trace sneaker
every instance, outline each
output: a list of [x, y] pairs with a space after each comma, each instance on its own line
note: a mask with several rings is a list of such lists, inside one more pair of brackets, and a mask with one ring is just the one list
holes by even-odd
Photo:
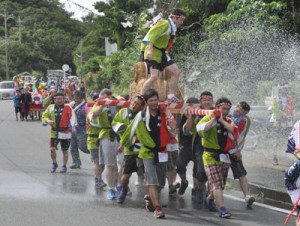
[[231, 213], [227, 211], [225, 207], [221, 207], [219, 210], [219, 217], [224, 218], [229, 218], [233, 215]]
[[159, 206], [157, 206], [154, 211], [154, 217], [156, 217], [158, 219], [164, 218], [165, 216], [164, 212], [163, 212], [161, 207]]
[[122, 186], [118, 185], [120, 186], [116, 186], [115, 189], [115, 191], [119, 193], [120, 194], [122, 190]]
[[67, 172], [67, 168], [66, 165], [63, 165], [61, 169], [60, 173], [66, 173]]
[[245, 197], [245, 201], [247, 204], [247, 206], [251, 206], [255, 201], [255, 198], [252, 196], [248, 195]]
[[101, 179], [99, 179], [95, 177], [95, 186], [98, 188], [102, 188], [108, 185]]
[[122, 203], [125, 201], [126, 196], [128, 192], [128, 188], [124, 188], [120, 190], [122, 191], [120, 192], [118, 197], [117, 202], [121, 204]]
[[188, 186], [188, 181], [185, 182], [181, 181], [180, 187], [178, 193], [179, 195], [183, 195], [184, 194], [186, 189]]
[[109, 189], [107, 192], [107, 199], [112, 200], [114, 200], [116, 197], [114, 189]]
[[214, 212], [218, 211], [217, 210], [216, 203], [215, 205], [214, 199], [209, 198], [211, 197], [206, 197], [205, 201], [205, 205], [207, 209], [208, 207], [209, 211]]
[[152, 212], [156, 209], [155, 208], [152, 203], [151, 199], [149, 195], [145, 195], [144, 198], [145, 202], [145, 206], [148, 211]]
[[175, 186], [174, 184], [175, 189], [179, 189], [180, 187], [180, 183], [178, 182], [176, 182]]
[[80, 169], [80, 165], [74, 164], [70, 166], [70, 169]]
[[167, 100], [173, 103], [179, 103], [183, 101], [179, 99], [175, 96], [174, 96], [170, 99]]
[[169, 185], [169, 195], [172, 195], [176, 193], [177, 191], [177, 190], [174, 185]]
[[56, 163], [52, 163], [51, 169], [51, 173], [54, 173], [56, 170], [58, 166], [59, 165], [55, 162]]
[[197, 188], [195, 192], [195, 198], [196, 202], [200, 204], [201, 202], [202, 204], [204, 200], [203, 199], [203, 189]]

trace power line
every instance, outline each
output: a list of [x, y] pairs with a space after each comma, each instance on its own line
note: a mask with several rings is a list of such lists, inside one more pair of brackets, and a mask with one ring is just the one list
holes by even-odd
[[71, 0], [65, 0], [65, 2], [69, 3], [70, 5], [70, 3], [76, 6], [77, 7], [81, 8], [83, 11], [88, 11], [94, 13], [92, 10], [87, 8], [88, 7], [83, 6], [78, 3], [75, 2]]

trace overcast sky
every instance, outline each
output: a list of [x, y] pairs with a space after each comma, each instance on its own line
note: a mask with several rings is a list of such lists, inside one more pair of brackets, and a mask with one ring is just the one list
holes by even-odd
[[61, 3], [65, 4], [65, 10], [70, 12], [74, 12], [74, 18], [79, 19], [83, 16], [87, 15], [90, 12], [88, 11], [83, 9], [79, 7], [75, 4], [73, 3], [77, 3], [77, 4], [82, 6], [96, 13], [98, 12], [94, 9], [93, 4], [100, 0], [60, 0]]

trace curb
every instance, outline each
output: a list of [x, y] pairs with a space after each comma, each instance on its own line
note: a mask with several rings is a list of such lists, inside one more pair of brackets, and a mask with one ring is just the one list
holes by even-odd
[[[256, 184], [248, 182], [251, 193], [251, 194], [255, 194], [257, 196], [261, 196], [262, 201], [263, 203], [265, 199], [267, 199], [278, 202], [284, 203], [284, 205], [292, 206], [291, 200], [289, 196], [286, 192], [279, 191], [271, 188], [266, 187]], [[232, 187], [232, 189], [236, 190], [241, 191], [239, 183], [239, 181], [232, 178], [227, 178], [227, 182], [231, 183]]]

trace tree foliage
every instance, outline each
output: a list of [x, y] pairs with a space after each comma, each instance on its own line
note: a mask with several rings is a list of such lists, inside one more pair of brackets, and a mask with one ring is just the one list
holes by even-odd
[[[45, 75], [47, 69], [60, 69], [65, 62], [75, 69], [73, 62], [72, 52], [76, 47], [80, 38], [84, 36], [86, 31], [82, 23], [76, 20], [70, 18], [72, 14], [68, 13], [64, 10], [58, 0], [51, 1], [43, 0], [27, 1], [2, 1], [0, 4], [0, 13], [6, 10], [8, 17], [7, 23], [9, 71], [10, 77], [18, 73], [25, 71], [33, 72], [38, 71]], [[0, 50], [0, 64], [5, 66], [4, 48]], [[5, 30], [1, 26], [0, 35], [4, 37]], [[0, 19], [0, 23], [4, 25], [4, 12]], [[4, 79], [5, 71], [0, 71], [0, 76]], [[4, 45], [4, 40], [1, 41]]]

